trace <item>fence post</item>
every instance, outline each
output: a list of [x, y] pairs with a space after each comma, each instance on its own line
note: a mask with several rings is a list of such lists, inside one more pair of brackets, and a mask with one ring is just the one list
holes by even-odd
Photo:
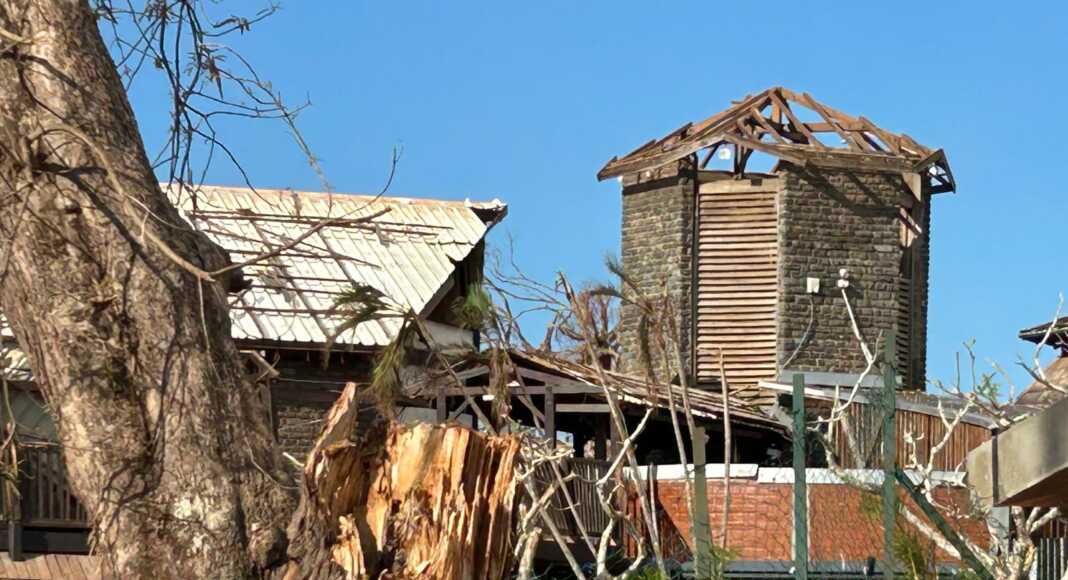
[[807, 580], [808, 546], [808, 523], [806, 465], [807, 461], [806, 438], [806, 422], [804, 392], [805, 388], [805, 379], [803, 374], [795, 373], [793, 377], [793, 399], [792, 403], [793, 423], [793, 453], [794, 489], [794, 577], [803, 580]]
[[886, 334], [883, 366], [884, 384], [882, 400], [883, 404], [883, 423], [882, 428], [883, 442], [883, 478], [882, 495], [884, 535], [884, 578], [893, 579], [896, 567], [894, 561], [894, 535], [897, 511], [897, 499], [895, 485], [897, 435], [896, 430], [896, 381], [894, 368], [896, 339], [896, 333], [892, 330]]
[[695, 577], [700, 580], [706, 580], [712, 578], [712, 548], [706, 472], [706, 455], [705, 450], [706, 432], [704, 427], [695, 427], [692, 436], [692, 446], [694, 473], [693, 490], [694, 535], [695, 549]]

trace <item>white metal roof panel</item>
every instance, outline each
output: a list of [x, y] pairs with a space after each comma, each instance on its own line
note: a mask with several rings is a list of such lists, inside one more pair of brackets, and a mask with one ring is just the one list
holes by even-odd
[[[345, 290], [360, 284], [372, 286], [400, 308], [423, 312], [449, 279], [458, 263], [467, 257], [492, 226], [507, 212], [502, 202], [477, 203], [404, 198], [208, 186], [201, 186], [194, 195], [170, 195], [186, 219], [231, 253], [233, 262], [240, 262], [290, 243], [324, 219], [342, 220], [323, 228], [277, 256], [242, 268], [253, 286], [232, 300], [233, 335], [238, 339], [323, 344], [343, 319], [333, 312], [334, 300]], [[372, 347], [387, 345], [399, 329], [399, 318], [385, 318], [364, 323], [338, 337], [338, 344]], [[386, 212], [367, 223], [352, 222], [382, 211]]]

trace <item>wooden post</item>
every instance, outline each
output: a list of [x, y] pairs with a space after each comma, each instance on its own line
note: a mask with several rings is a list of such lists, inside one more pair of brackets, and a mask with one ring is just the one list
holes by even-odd
[[892, 330], [887, 333], [885, 346], [883, 403], [884, 409], [882, 430], [883, 440], [883, 501], [884, 549], [884, 578], [893, 579], [896, 568], [893, 555], [894, 539], [894, 528], [896, 524], [897, 500], [895, 485], [896, 459], [896, 383], [894, 370], [896, 333]]
[[609, 454], [607, 460], [612, 461], [621, 452], [623, 437], [619, 430], [615, 421], [608, 415], [609, 431], [609, 443], [608, 450]]
[[22, 544], [22, 522], [13, 518], [8, 521], [8, 551], [10, 560], [17, 562], [24, 560]]
[[448, 418], [448, 406], [446, 393], [443, 388], [439, 388], [436, 397], [435, 409], [436, 411], [436, 422], [439, 424], [444, 424]]
[[696, 546], [695, 555], [695, 577], [701, 579], [707, 579], [712, 577], [712, 546], [706, 474], [706, 456], [705, 447], [707, 439], [705, 427], [696, 427], [692, 435], [692, 451], [694, 459], [693, 504], [693, 512], [695, 521], [693, 527], [694, 541]]
[[597, 414], [594, 419], [596, 427], [594, 438], [594, 458], [598, 460], [605, 460], [607, 457], [607, 450], [608, 428], [606, 422], [611, 422], [611, 415], [602, 416]]
[[552, 387], [547, 385], [545, 388], [544, 403], [545, 424], [544, 424], [546, 436], [549, 440], [551, 447], [555, 447], [557, 439], [555, 416], [556, 406], [554, 393]]
[[803, 580], [807, 580], [808, 544], [808, 527], [806, 461], [807, 457], [806, 442], [805, 387], [805, 379], [803, 374], [795, 373], [793, 377], [793, 398], [792, 402], [793, 424], [793, 459], [794, 481], [794, 577]]

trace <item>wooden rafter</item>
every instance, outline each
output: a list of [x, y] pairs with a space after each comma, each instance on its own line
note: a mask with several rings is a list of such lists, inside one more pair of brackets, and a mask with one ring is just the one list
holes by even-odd
[[[797, 93], [781, 87], [775, 87], [758, 94], [746, 96], [731, 107], [703, 121], [685, 125], [661, 139], [651, 141], [626, 156], [610, 160], [597, 175], [601, 179], [662, 167], [696, 154], [701, 168], [705, 167], [724, 143], [732, 144], [736, 150], [733, 162], [735, 172], [744, 173], [746, 159], [755, 150], [795, 164], [862, 169], [900, 173], [917, 173], [923, 176], [924, 190], [930, 193], [954, 190], [955, 184], [944, 154], [921, 145], [906, 134], [895, 134], [882, 129], [863, 116], [855, 117], [819, 102], [807, 93]], [[809, 109], [820, 117], [817, 122], [803, 122], [793, 106]], [[819, 134], [835, 134], [844, 146], [830, 146], [820, 141]]]

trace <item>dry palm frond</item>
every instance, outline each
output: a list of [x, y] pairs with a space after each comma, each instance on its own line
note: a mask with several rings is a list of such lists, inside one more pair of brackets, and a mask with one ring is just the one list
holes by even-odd
[[481, 285], [472, 284], [465, 295], [457, 297], [452, 303], [450, 313], [457, 326], [466, 329], [481, 329], [493, 314], [493, 304], [490, 296]]
[[397, 335], [377, 356], [373, 370], [371, 383], [366, 392], [386, 416], [391, 417], [395, 416], [395, 409], [396, 401], [402, 390], [401, 372], [407, 359], [408, 349], [418, 332], [415, 325], [406, 317], [400, 328]]
[[397, 315], [385, 300], [385, 295], [377, 289], [367, 284], [354, 284], [351, 288], [344, 290], [335, 300], [333, 306], [334, 312], [342, 316], [343, 320], [327, 338], [323, 348], [323, 363], [324, 369], [328, 364], [331, 351], [336, 341], [343, 333], [354, 329], [361, 324], [365, 322]]

